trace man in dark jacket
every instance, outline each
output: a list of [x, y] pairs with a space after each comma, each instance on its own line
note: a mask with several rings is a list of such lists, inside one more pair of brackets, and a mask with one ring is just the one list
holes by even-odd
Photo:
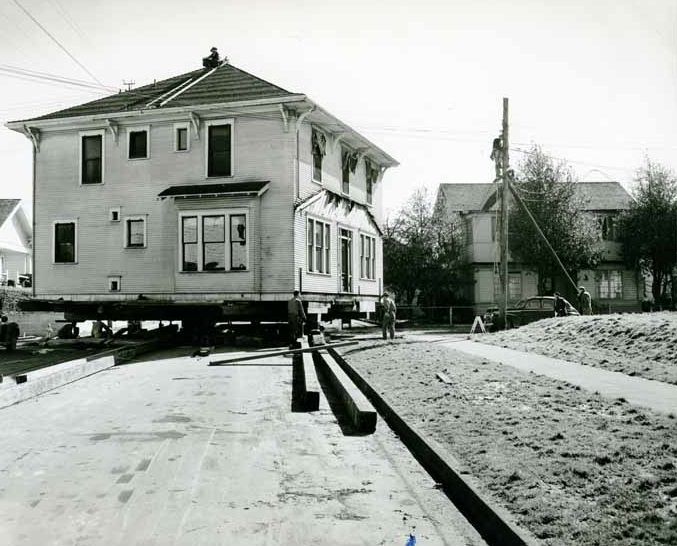
[[302, 324], [306, 321], [306, 317], [299, 291], [295, 290], [292, 298], [288, 302], [288, 319], [290, 338], [290, 349], [296, 348], [296, 343], [299, 336], [302, 336]]
[[555, 316], [559, 317], [566, 316], [567, 312], [566, 311], [566, 305], [564, 300], [557, 291], [554, 294], [555, 301], [554, 299], [554, 304]]

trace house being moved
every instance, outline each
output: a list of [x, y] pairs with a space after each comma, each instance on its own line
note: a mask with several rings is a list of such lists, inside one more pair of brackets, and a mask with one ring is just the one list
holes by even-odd
[[381, 198], [384, 172], [398, 162], [303, 94], [292, 93], [226, 63], [216, 62], [194, 71], [37, 118], [7, 123], [8, 127], [29, 137], [34, 148], [34, 308], [64, 311], [68, 320], [103, 319], [167, 319], [209, 322], [234, 319], [277, 320], [286, 318], [285, 302], [295, 289], [300, 290], [311, 314], [336, 315], [373, 311], [382, 289]]

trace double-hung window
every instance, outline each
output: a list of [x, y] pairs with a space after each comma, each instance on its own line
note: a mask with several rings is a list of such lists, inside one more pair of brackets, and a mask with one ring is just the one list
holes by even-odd
[[618, 270], [609, 270], [605, 271], [600, 271], [596, 272], [596, 281], [598, 292], [599, 299], [622, 299], [623, 292], [622, 287], [622, 272]]
[[326, 138], [323, 133], [315, 129], [312, 129], [311, 140], [311, 147], [313, 167], [313, 180], [320, 183], [322, 180], [322, 165], [323, 159], [326, 153]]
[[233, 173], [233, 145], [232, 141], [233, 133], [233, 120], [210, 121], [206, 125], [207, 136], [206, 141], [206, 153], [207, 177], [230, 177]]
[[180, 218], [180, 270], [185, 272], [194, 271], [229, 271], [248, 270], [249, 249], [248, 214], [245, 210], [208, 210], [196, 212], [182, 212]]
[[104, 131], [94, 131], [90, 132], [80, 133], [80, 180], [81, 184], [103, 184], [104, 161], [103, 157], [104, 141]]
[[307, 222], [307, 271], [328, 274], [330, 273], [330, 248], [331, 234], [330, 224], [317, 220], [309, 218]]
[[190, 144], [189, 135], [189, 125], [186, 123], [175, 123], [174, 126], [174, 152], [185, 152], [189, 151]]
[[360, 277], [364, 279], [375, 280], [375, 261], [376, 239], [370, 236], [361, 234], [360, 237]]
[[125, 218], [125, 248], [142, 248], [146, 247], [146, 220], [144, 216], [137, 216], [133, 217], [129, 217]]
[[55, 222], [53, 230], [54, 243], [53, 246], [53, 255], [54, 263], [77, 263], [77, 221], [65, 221], [63, 222]]
[[140, 127], [136, 128], [129, 128], [127, 133], [128, 135], [128, 159], [145, 159], [149, 158], [149, 133], [150, 135], [149, 127]]

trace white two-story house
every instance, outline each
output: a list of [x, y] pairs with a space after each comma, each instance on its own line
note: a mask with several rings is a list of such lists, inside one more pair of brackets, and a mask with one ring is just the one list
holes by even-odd
[[[585, 212], [595, 217], [598, 223], [603, 254], [602, 261], [595, 270], [579, 271], [576, 281], [590, 292], [596, 309], [610, 311], [639, 310], [644, 294], [644, 281], [636, 271], [627, 269], [622, 260], [621, 245], [618, 241], [618, 219], [621, 212], [629, 208], [632, 198], [618, 182], [578, 182], [575, 188], [584, 203]], [[465, 297], [475, 308], [475, 313], [481, 313], [500, 300], [498, 266], [500, 260], [496, 228], [497, 208], [495, 192], [496, 188], [493, 184], [452, 183], [439, 185], [437, 197], [438, 205], [462, 222], [466, 239], [466, 259], [471, 266], [472, 278], [468, 284], [470, 288]], [[523, 298], [537, 295], [538, 280], [536, 272], [511, 258], [509, 263], [508, 298], [512, 304]]]
[[20, 199], [0, 199], [0, 286], [5, 285], [11, 286], [30, 285], [30, 276], [32, 272], [32, 260], [31, 251], [32, 239], [31, 226]]
[[304, 95], [288, 91], [226, 63], [198, 70], [33, 119], [7, 123], [8, 127], [29, 137], [34, 149], [34, 305], [64, 311], [70, 321], [91, 318], [179, 319], [248, 317], [258, 320], [282, 318], [286, 312], [284, 304], [295, 288], [302, 292], [311, 313], [331, 313], [338, 310], [372, 311], [382, 289], [381, 197], [384, 171], [398, 164], [393, 158]]

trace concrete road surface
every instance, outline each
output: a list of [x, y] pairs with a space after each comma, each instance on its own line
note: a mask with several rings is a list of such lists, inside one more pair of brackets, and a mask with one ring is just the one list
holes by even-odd
[[[368, 436], [344, 436], [323, 397], [320, 411], [309, 414], [290, 412], [291, 366], [207, 367], [208, 358], [177, 357], [116, 367], [0, 411], [0, 544], [4, 546], [227, 545], [405, 545], [413, 527], [418, 546], [477, 544], [483, 543], [380, 419], [376, 434]], [[261, 362], [290, 364], [291, 359], [279, 357]]]

